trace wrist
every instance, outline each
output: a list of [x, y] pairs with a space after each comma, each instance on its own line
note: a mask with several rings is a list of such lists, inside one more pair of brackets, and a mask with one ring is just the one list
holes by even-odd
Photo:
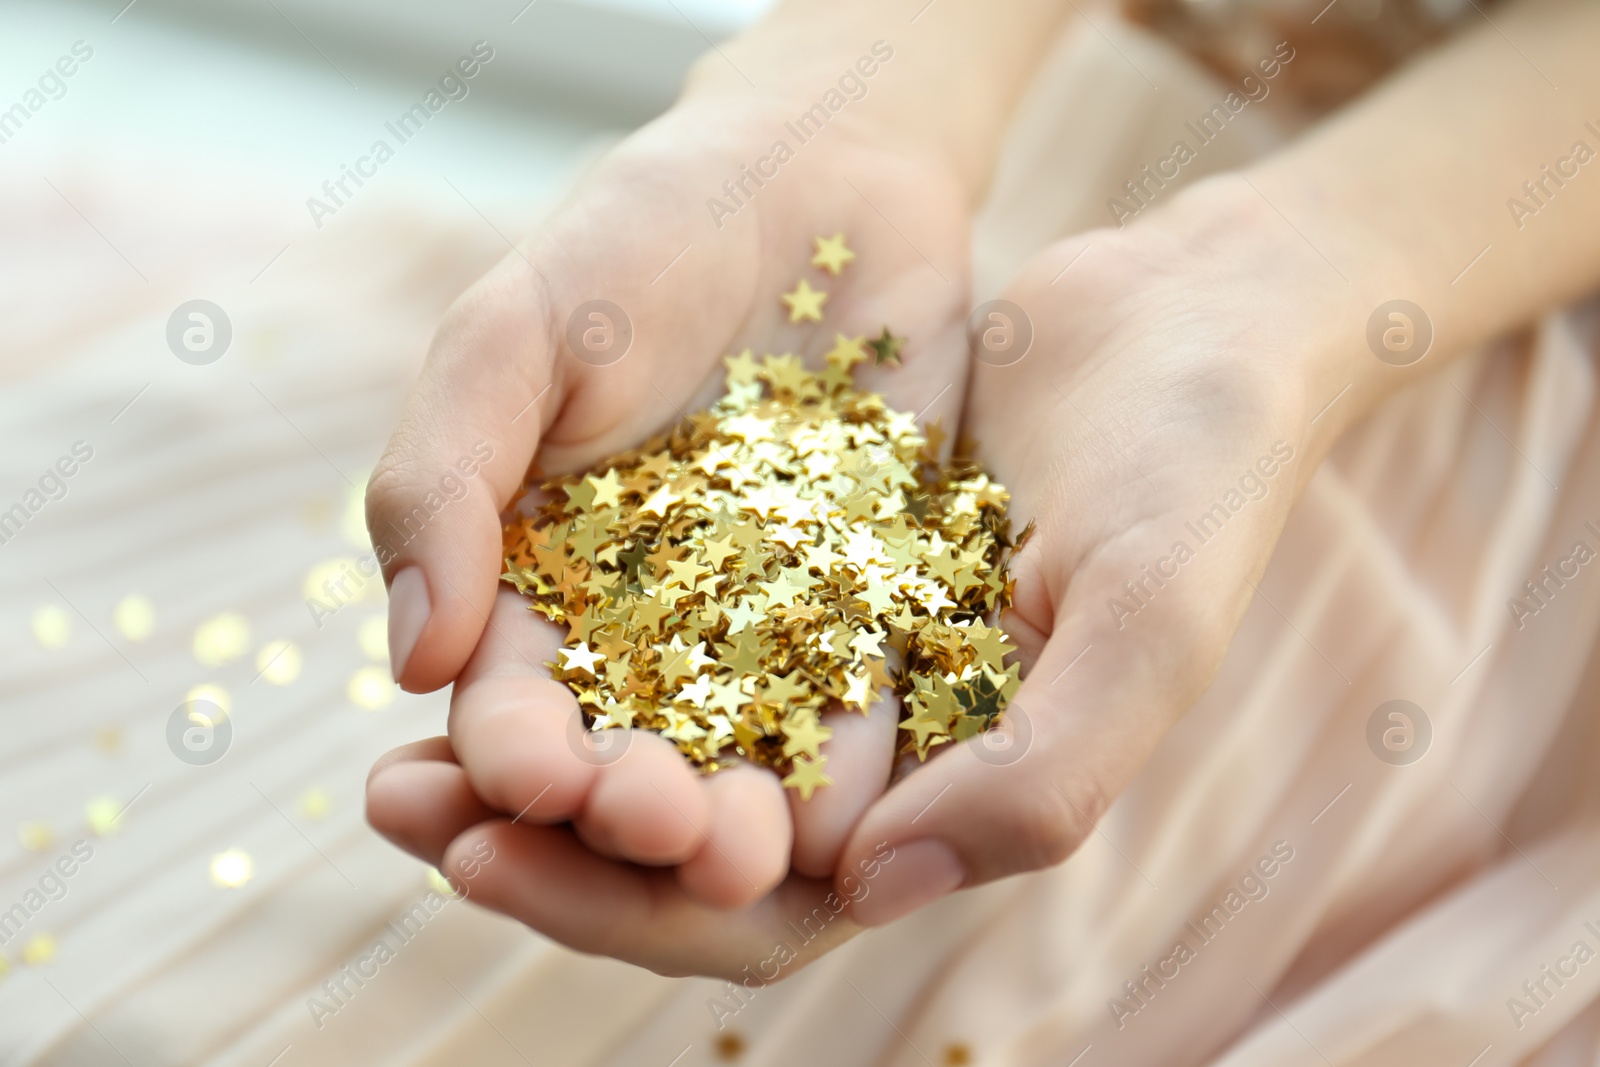
[[[1148, 223], [1182, 264], [1179, 275], [1203, 279], [1209, 298], [1250, 340], [1240, 348], [1268, 362], [1301, 408], [1308, 454], [1319, 460], [1346, 429], [1419, 372], [1406, 366], [1407, 354], [1384, 346], [1383, 335], [1392, 325], [1382, 314], [1376, 339], [1369, 343], [1368, 323], [1393, 294], [1400, 267], [1386, 268], [1382, 242], [1367, 241], [1355, 225], [1342, 230], [1338, 244], [1320, 239], [1317, 245], [1276, 206], [1284, 198], [1264, 193], [1260, 176], [1247, 172], [1213, 177], [1182, 190]], [[1426, 338], [1426, 322], [1410, 324]]]
[[762, 97], [791, 114], [797, 129], [807, 136], [830, 117], [847, 113], [891, 150], [933, 158], [959, 177], [971, 204], [979, 201], [986, 189], [1016, 102], [1055, 36], [1064, 8], [1057, 0], [1012, 0], [1002, 10], [974, 3], [943, 5], [920, 22], [907, 19], [903, 10], [864, 6], [845, 0], [788, 0], [757, 26], [702, 56], [692, 67], [679, 102], [689, 103], [709, 98]]

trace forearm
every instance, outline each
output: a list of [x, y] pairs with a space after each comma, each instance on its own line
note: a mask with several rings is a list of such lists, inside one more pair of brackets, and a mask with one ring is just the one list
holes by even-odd
[[[847, 71], [856, 72], [866, 94], [848, 104], [849, 112], [895, 138], [940, 155], [961, 178], [974, 202], [982, 198], [1013, 108], [1057, 34], [1064, 16], [1078, 17], [1064, 0], [933, 0], [898, 0], [864, 5], [857, 0], [789, 0], [749, 32], [707, 54], [697, 64], [684, 90], [687, 98], [718, 92], [786, 97], [806, 106], [821, 99]], [[877, 69], [870, 78], [861, 78], [856, 63], [879, 42], [893, 53], [891, 60], [870, 64]]]
[[[1288, 148], [1244, 172], [1220, 198], [1232, 203], [1245, 239], [1280, 251], [1282, 275], [1297, 292], [1281, 302], [1300, 322], [1311, 415], [1348, 385], [1352, 387], [1314, 428], [1312, 445], [1317, 454], [1376, 402], [1462, 352], [1600, 286], [1600, 6], [1584, 0], [1554, 0], [1489, 10], [1493, 20], [1428, 57]], [[1415, 302], [1430, 318], [1435, 337], [1426, 357], [1406, 368], [1377, 359], [1367, 341], [1368, 320], [1377, 307], [1398, 297]], [[1172, 205], [1178, 213], [1215, 210], [1216, 189]]]

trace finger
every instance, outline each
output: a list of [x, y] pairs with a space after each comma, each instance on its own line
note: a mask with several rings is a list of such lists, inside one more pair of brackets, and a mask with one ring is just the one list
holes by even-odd
[[377, 768], [369, 779], [366, 792], [367, 820], [377, 831], [405, 851], [437, 867], [448, 844], [466, 828], [496, 815], [474, 794], [464, 772], [456, 763], [423, 758], [404, 758]]
[[870, 861], [876, 849], [893, 848], [896, 858], [853, 910], [857, 921], [869, 926], [885, 924], [953, 891], [1063, 862], [1092, 830], [1106, 806], [1147, 757], [1170, 722], [1161, 710], [1172, 697], [1158, 688], [1154, 666], [1104, 652], [1096, 657], [1091, 626], [1075, 615], [1058, 628], [995, 729], [950, 746], [896, 784], [866, 813], [844, 850], [839, 870], [846, 873]]
[[710, 820], [709, 794], [674, 744], [649, 731], [630, 731], [625, 751], [613, 761], [599, 768], [583, 809], [574, 821], [581, 839], [603, 854], [651, 866], [676, 864], [689, 859], [703, 846]]
[[833, 734], [819, 749], [827, 757], [826, 772], [834, 783], [813, 793], [809, 800], [801, 800], [799, 794], [790, 790], [789, 799], [794, 828], [793, 868], [807, 877], [824, 878], [833, 874], [840, 850], [862, 815], [887, 787], [894, 757], [899, 709], [898, 700], [879, 701], [868, 716], [840, 707], [824, 713], [821, 721]]
[[369, 771], [367, 780], [369, 784], [378, 772], [399, 762], [421, 760], [456, 762], [448, 737], [444, 736], [437, 736], [406, 743], [390, 750], [376, 760]]
[[447, 850], [444, 864], [450, 868], [476, 857], [479, 869], [471, 884], [470, 900], [513, 917], [576, 951], [611, 956], [668, 975], [716, 975], [754, 988], [792, 972], [859, 932], [841, 899], [824, 883], [792, 877], [751, 907], [731, 912], [697, 901], [678, 883], [675, 873], [612, 862], [594, 854], [567, 829], [498, 820], [468, 828]]
[[367, 521], [374, 549], [390, 589], [389, 640], [393, 675], [409, 692], [431, 691], [452, 680], [468, 660], [486, 623], [502, 564], [500, 511], [520, 485], [562, 391], [550, 338], [547, 292], [538, 275], [519, 255], [511, 255], [453, 304], [435, 337], [423, 369], [367, 488]]
[[545, 665], [553, 660], [563, 641], [560, 630], [528, 610], [524, 598], [505, 588], [496, 598], [482, 642], [463, 672], [453, 695], [449, 720], [450, 742], [474, 789], [490, 807], [529, 822], [556, 822], [573, 818], [582, 811], [604, 761], [583, 745], [584, 731], [574, 694], [566, 685], [551, 678]]
[[702, 849], [677, 868], [678, 881], [690, 896], [717, 908], [742, 908], [769, 894], [788, 872], [793, 829], [783, 788], [774, 774], [763, 768], [743, 764], [718, 772], [703, 781], [710, 809], [710, 821]]

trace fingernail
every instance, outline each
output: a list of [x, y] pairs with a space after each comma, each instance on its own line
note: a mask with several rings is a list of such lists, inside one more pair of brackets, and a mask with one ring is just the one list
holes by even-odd
[[868, 884], [870, 890], [852, 905], [855, 920], [865, 926], [877, 926], [891, 922], [954, 891], [964, 882], [966, 875], [961, 863], [950, 848], [937, 840], [928, 839], [895, 846], [892, 859], [882, 863], [878, 877]]
[[389, 591], [388, 637], [392, 675], [398, 683], [419, 636], [427, 621], [431, 607], [425, 576], [419, 567], [409, 566], [398, 572], [392, 582]]

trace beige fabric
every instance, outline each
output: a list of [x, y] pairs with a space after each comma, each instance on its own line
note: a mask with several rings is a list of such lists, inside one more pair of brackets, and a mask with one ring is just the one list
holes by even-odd
[[[53, 964], [17, 967], [0, 985], [0, 1052], [8, 1063], [268, 1065], [707, 1064], [721, 1062], [717, 1039], [736, 1033], [741, 1065], [1097, 1064], [1222, 1066], [1600, 1063], [1600, 962], [1585, 963], [1517, 1027], [1506, 1002], [1581, 940], [1599, 951], [1600, 841], [1596, 778], [1600, 583], [1586, 566], [1518, 630], [1505, 601], [1580, 540], [1600, 548], [1600, 444], [1590, 311], [1543, 322], [1530, 340], [1477, 354], [1388, 404], [1346, 439], [1306, 489], [1221, 675], [1078, 854], [1061, 868], [959, 895], [854, 942], [752, 999], [719, 1034], [707, 1005], [720, 983], [662, 979], [615, 962], [578, 957], [470, 906], [450, 903], [319, 1028], [306, 1001], [427, 891], [420, 871], [361, 824], [359, 791], [369, 760], [388, 745], [442, 728], [443, 699], [406, 697], [375, 713], [350, 706], [344, 685], [365, 661], [353, 634], [381, 601], [354, 603], [316, 630], [301, 597], [308, 567], [355, 550], [338, 530], [351, 491], [378, 450], [434, 322], [450, 297], [504, 248], [476, 214], [428, 215], [373, 201], [248, 283], [278, 242], [241, 191], [207, 207], [175, 191], [87, 172], [67, 191], [91, 218], [168, 227], [172, 286], [136, 279], [46, 191], [7, 187], [0, 257], [9, 278], [77, 279], [82, 303], [11, 302], [22, 349], [3, 397], [6, 486], [25, 486], [76, 438], [93, 439], [97, 458], [17, 538], [3, 546], [4, 812], [56, 826], [57, 843], [38, 855], [0, 844], [0, 908], [16, 900], [78, 835], [89, 796], [139, 799], [35, 924], [58, 938]], [[977, 245], [980, 293], [992, 294], [1021, 259], [1060, 233], [1106, 222], [1104, 199], [1224, 91], [1168, 46], [1106, 24], [1066, 38], [1020, 119]], [[235, 695], [236, 748], [214, 768], [188, 768], [166, 751], [165, 720], [192, 683], [223, 683]], [[1274, 848], [1289, 860], [1135, 1013], [1116, 1019], [1109, 1007]], [[210, 368], [184, 367], [165, 352], [161, 330], [178, 300], [211, 293], [234, 317], [236, 352]], [[1372, 710], [1393, 697], [1416, 701], [1433, 723], [1431, 748], [1409, 767], [1380, 763], [1365, 740]], [[195, 624], [225, 608], [250, 618], [251, 656], [209, 671], [187, 647]], [[1234, 165], [1271, 142], [1272, 129], [1247, 112], [1184, 175]], [[307, 669], [290, 687], [251, 683], [255, 647], [276, 636], [300, 642]], [[136, 588], [153, 596], [160, 620], [148, 642], [127, 642], [109, 626], [111, 604]], [[27, 631], [35, 604], [69, 598], [75, 634], [64, 648], [42, 652]], [[244, 889], [219, 890], [206, 879], [209, 857], [228, 846], [250, 851], [257, 875]], [[334, 798], [326, 821], [300, 817], [295, 797], [319, 784]], [[118, 728], [120, 751], [96, 748], [96, 730]]]

